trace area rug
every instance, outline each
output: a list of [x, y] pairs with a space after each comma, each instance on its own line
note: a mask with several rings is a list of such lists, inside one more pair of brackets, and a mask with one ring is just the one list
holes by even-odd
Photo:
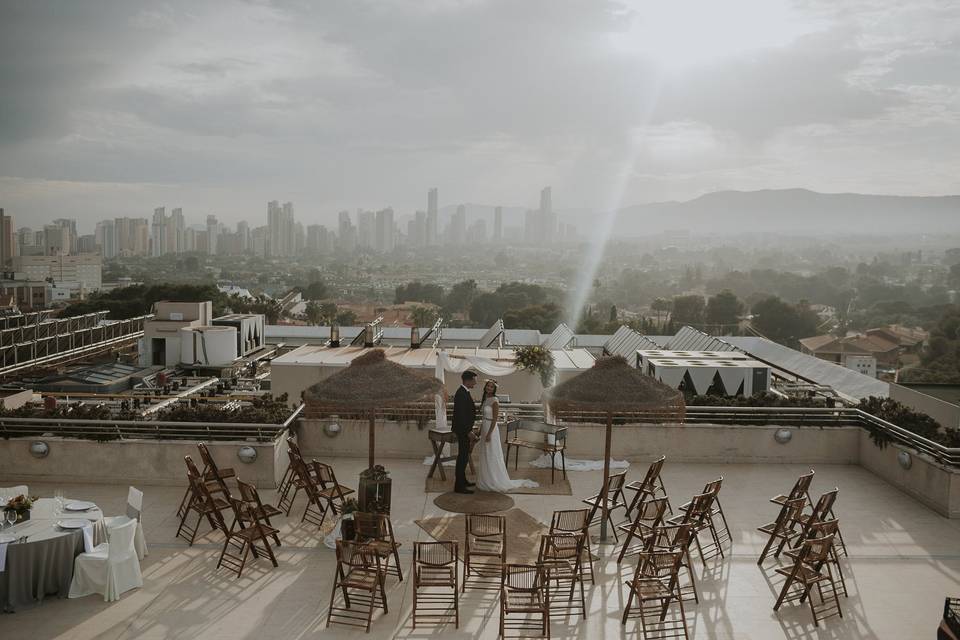
[[[541, 535], [549, 532], [548, 528], [521, 509], [513, 508], [503, 514], [506, 520], [507, 543], [506, 547], [507, 562], [515, 563], [534, 562], [537, 557]], [[416, 524], [435, 540], [454, 540], [458, 542], [461, 558], [465, 542], [465, 525], [463, 516], [446, 515], [418, 520]]]
[[476, 491], [472, 494], [462, 494], [451, 491], [440, 495], [434, 499], [434, 505], [449, 512], [464, 514], [480, 514], [504, 511], [513, 507], [514, 501], [509, 495], [491, 492]]
[[[509, 474], [512, 479], [529, 479], [538, 482], [540, 486], [533, 488], [522, 488], [510, 491], [511, 494], [547, 495], [573, 495], [569, 481], [563, 477], [562, 471], [556, 470], [553, 483], [551, 483], [550, 468], [542, 469], [526, 467], [516, 470], [508, 469]], [[454, 474], [452, 469], [446, 470], [447, 480], [441, 480], [437, 471], [433, 478], [425, 478], [425, 493], [444, 493], [452, 491], [454, 486]], [[473, 480], [473, 475], [468, 472], [468, 478]]]

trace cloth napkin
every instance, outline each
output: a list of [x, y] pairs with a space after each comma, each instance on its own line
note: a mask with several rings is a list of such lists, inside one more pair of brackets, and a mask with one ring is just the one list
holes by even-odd
[[0, 543], [0, 573], [2, 573], [5, 569], [6, 556], [7, 552], [7, 547], [9, 543]]
[[93, 537], [93, 523], [90, 523], [82, 528], [82, 533], [84, 541], [85, 553], [90, 553], [94, 550]]

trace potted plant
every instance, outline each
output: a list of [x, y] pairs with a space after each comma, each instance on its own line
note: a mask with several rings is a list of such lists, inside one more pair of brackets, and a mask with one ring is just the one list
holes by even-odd
[[354, 513], [359, 511], [359, 504], [355, 499], [351, 498], [344, 501], [342, 508], [341, 519], [341, 536], [343, 540], [349, 541], [354, 539], [356, 534], [354, 519]]
[[17, 523], [30, 520], [30, 511], [33, 505], [34, 498], [24, 495], [19, 495], [9, 500], [4, 507], [4, 512], [12, 511], [16, 513], [17, 517]]

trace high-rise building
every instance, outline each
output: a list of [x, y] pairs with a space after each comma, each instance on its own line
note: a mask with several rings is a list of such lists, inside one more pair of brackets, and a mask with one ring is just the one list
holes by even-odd
[[375, 222], [375, 213], [372, 211], [365, 211], [358, 209], [357, 214], [357, 247], [361, 249], [370, 249], [374, 248]]
[[63, 226], [56, 224], [44, 225], [43, 234], [44, 238], [43, 243], [45, 256], [58, 256], [69, 255], [70, 251], [70, 230], [68, 226]]
[[77, 250], [78, 254], [99, 254], [97, 246], [96, 239], [94, 234], [86, 234], [84, 235], [80, 235], [77, 240]]
[[247, 253], [250, 249], [251, 234], [249, 224], [245, 221], [241, 221], [237, 223], [237, 229], [239, 253]]
[[478, 219], [471, 224], [467, 232], [467, 237], [470, 243], [482, 244], [487, 241], [487, 225], [486, 221], [482, 219]]
[[0, 208], [0, 269], [10, 264], [16, 252], [15, 250], [16, 244], [14, 241], [14, 220], [9, 216], [5, 215], [3, 208]]
[[323, 225], [309, 225], [306, 230], [306, 252], [312, 255], [323, 255], [329, 253], [331, 246], [328, 229]]
[[427, 212], [421, 211], [416, 211], [414, 218], [408, 224], [408, 245], [416, 248], [423, 247], [428, 245], [428, 217]]
[[215, 215], [208, 215], [206, 218], [207, 244], [207, 252], [209, 255], [213, 255], [217, 254], [217, 242], [219, 235], [219, 223]]
[[337, 249], [339, 253], [350, 254], [356, 250], [357, 244], [356, 229], [351, 221], [349, 211], [344, 210], [339, 212], [338, 216]]
[[503, 238], [502, 227], [502, 206], [497, 206], [494, 211], [493, 242], [497, 243], [501, 242]]
[[78, 236], [77, 227], [77, 223], [75, 219], [55, 219], [53, 224], [66, 230], [66, 237], [65, 248], [67, 253], [74, 254], [77, 252], [77, 242]]
[[166, 244], [167, 238], [167, 220], [164, 207], [159, 207], [154, 210], [152, 221], [151, 246], [151, 255], [155, 257], [164, 256], [167, 252], [167, 248]]
[[389, 253], [393, 251], [395, 247], [395, 232], [394, 213], [393, 208], [387, 208], [376, 212], [375, 225], [375, 251], [382, 253]]
[[17, 230], [17, 234], [15, 252], [21, 254], [21, 255], [38, 253], [39, 249], [36, 247], [34, 231], [28, 227], [24, 227]]
[[144, 218], [125, 218], [114, 219], [116, 246], [116, 255], [131, 256], [142, 256], [148, 254], [150, 246], [149, 237], [150, 225], [148, 220]]
[[117, 250], [115, 224], [113, 220], [104, 220], [97, 223], [95, 229], [95, 244], [100, 247], [101, 256], [105, 259], [111, 259], [117, 256]]
[[268, 244], [268, 255], [276, 257], [294, 256], [296, 243], [296, 235], [293, 205], [290, 201], [282, 205], [277, 201], [269, 201], [268, 206], [268, 222], [267, 226], [269, 231]]
[[466, 208], [464, 204], [458, 205], [455, 213], [451, 220], [449, 228], [449, 245], [458, 246], [466, 244]]
[[540, 240], [542, 244], [550, 245], [554, 242], [557, 231], [557, 217], [552, 207], [552, 189], [549, 185], [541, 189], [540, 200], [540, 207], [539, 211], [540, 215]]
[[168, 253], [174, 253], [179, 254], [184, 252], [184, 243], [183, 236], [186, 226], [184, 217], [182, 212], [182, 208], [174, 208], [167, 222], [167, 240], [166, 244]]
[[425, 231], [426, 237], [426, 245], [430, 246], [434, 246], [438, 244], [438, 192], [437, 188], [431, 188], [428, 192], [428, 205], [426, 217], [426, 227]]

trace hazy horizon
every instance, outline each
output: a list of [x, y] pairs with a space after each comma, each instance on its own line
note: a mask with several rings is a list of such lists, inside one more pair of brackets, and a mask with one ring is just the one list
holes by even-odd
[[293, 2], [2, 2], [5, 17], [0, 29], [0, 204], [22, 227], [70, 216], [87, 229], [102, 217], [149, 217], [155, 206], [181, 207], [191, 224], [212, 213], [226, 223], [264, 224], [267, 200], [294, 201], [299, 221], [330, 223], [338, 210], [394, 208], [401, 217], [426, 207], [427, 188], [438, 187], [441, 207], [464, 203], [536, 208], [539, 188], [551, 184], [555, 209], [600, 211], [648, 203], [690, 200], [715, 191], [803, 188], [825, 193], [938, 196], [960, 194], [960, 48], [960, 5], [944, 1], [907, 4], [889, 1], [741, 0], [725, 3], [579, 0], [570, 2], [485, 0], [330, 2], [317, 7]]

